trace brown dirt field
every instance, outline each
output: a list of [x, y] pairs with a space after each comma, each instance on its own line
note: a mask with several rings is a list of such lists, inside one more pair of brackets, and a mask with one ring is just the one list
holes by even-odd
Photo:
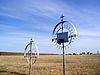
[[[100, 75], [100, 55], [66, 55], [66, 71], [67, 75]], [[40, 55], [40, 56], [35, 64], [33, 64], [32, 75], [62, 75], [62, 55]], [[24, 57], [22, 56], [0, 56], [0, 75], [28, 75], [28, 65]]]

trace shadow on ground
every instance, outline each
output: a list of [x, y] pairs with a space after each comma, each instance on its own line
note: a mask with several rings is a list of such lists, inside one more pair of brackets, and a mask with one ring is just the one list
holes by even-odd
[[[5, 71], [1, 70], [3, 71], [0, 71], [0, 75], [3, 73], [7, 73], [11, 74], [12, 75], [12, 74], [19, 75], [26, 75], [28, 74], [24, 74], [16, 72]], [[8, 75], [9, 74], [7, 74], [7, 75]]]

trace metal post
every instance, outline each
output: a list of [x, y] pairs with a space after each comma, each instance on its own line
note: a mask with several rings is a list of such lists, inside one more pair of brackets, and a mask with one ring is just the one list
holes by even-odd
[[29, 75], [32, 75], [32, 40], [31, 38], [30, 45], [30, 52], [29, 63]]
[[[65, 54], [64, 47], [64, 43], [62, 43], [63, 49], [63, 75], [66, 75], [66, 63], [65, 60], [66, 62], [65, 58]], [[62, 34], [63, 32], [63, 26], [64, 28], [63, 21], [63, 16], [64, 18], [63, 14], [61, 17], [62, 27]]]
[[65, 56], [64, 44], [63, 42], [63, 75], [66, 75], [66, 67]]

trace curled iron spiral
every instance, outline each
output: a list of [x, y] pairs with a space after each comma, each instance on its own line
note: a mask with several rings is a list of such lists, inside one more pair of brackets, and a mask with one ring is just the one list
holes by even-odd
[[[33, 40], [31, 39], [29, 44], [26, 45], [24, 53], [24, 59], [25, 57], [28, 63], [30, 62], [30, 60], [29, 62], [30, 58], [34, 58], [33, 62], [31, 63], [34, 64], [39, 56], [39, 51], [37, 46]], [[29, 50], [28, 51], [28, 49], [29, 49]], [[34, 52], [33, 53], [33, 51], [34, 51]]]
[[[73, 42], [74, 38], [77, 38], [77, 31], [74, 25], [73, 23], [72, 25], [72, 23], [68, 21], [64, 21], [63, 18], [64, 16], [61, 17], [61, 22], [60, 22], [57, 24], [55, 26], [52, 33], [52, 42], [56, 43], [54, 44], [58, 46], [57, 47], [62, 49], [62, 44], [58, 44], [57, 41], [57, 34], [62, 33], [62, 27], [63, 27], [63, 32], [68, 32], [68, 39], [69, 41], [68, 42], [64, 42], [64, 47], [68, 46], [72, 43], [70, 42]], [[62, 26], [62, 25], [63, 25], [63, 26]]]

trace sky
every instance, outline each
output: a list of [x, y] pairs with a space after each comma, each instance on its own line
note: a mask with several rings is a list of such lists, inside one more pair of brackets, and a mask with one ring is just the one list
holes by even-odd
[[33, 38], [37, 45], [39, 49], [39, 52], [44, 53], [62, 53], [62, 50], [58, 49], [51, 40], [52, 38], [52, 32], [55, 25], [60, 22], [61, 19], [60, 18], [63, 13], [65, 15], [64, 20], [72, 22], [75, 26], [77, 30], [78, 34], [78, 38], [74, 40], [74, 42], [66, 49], [66, 53], [71, 53], [90, 52], [88, 51], [95, 53], [98, 51], [100, 51], [100, 16], [100, 0], [0, 0], [0, 51], [13, 52], [24, 52], [24, 51], [25, 46], [29, 43], [31, 37], [32, 38]]

